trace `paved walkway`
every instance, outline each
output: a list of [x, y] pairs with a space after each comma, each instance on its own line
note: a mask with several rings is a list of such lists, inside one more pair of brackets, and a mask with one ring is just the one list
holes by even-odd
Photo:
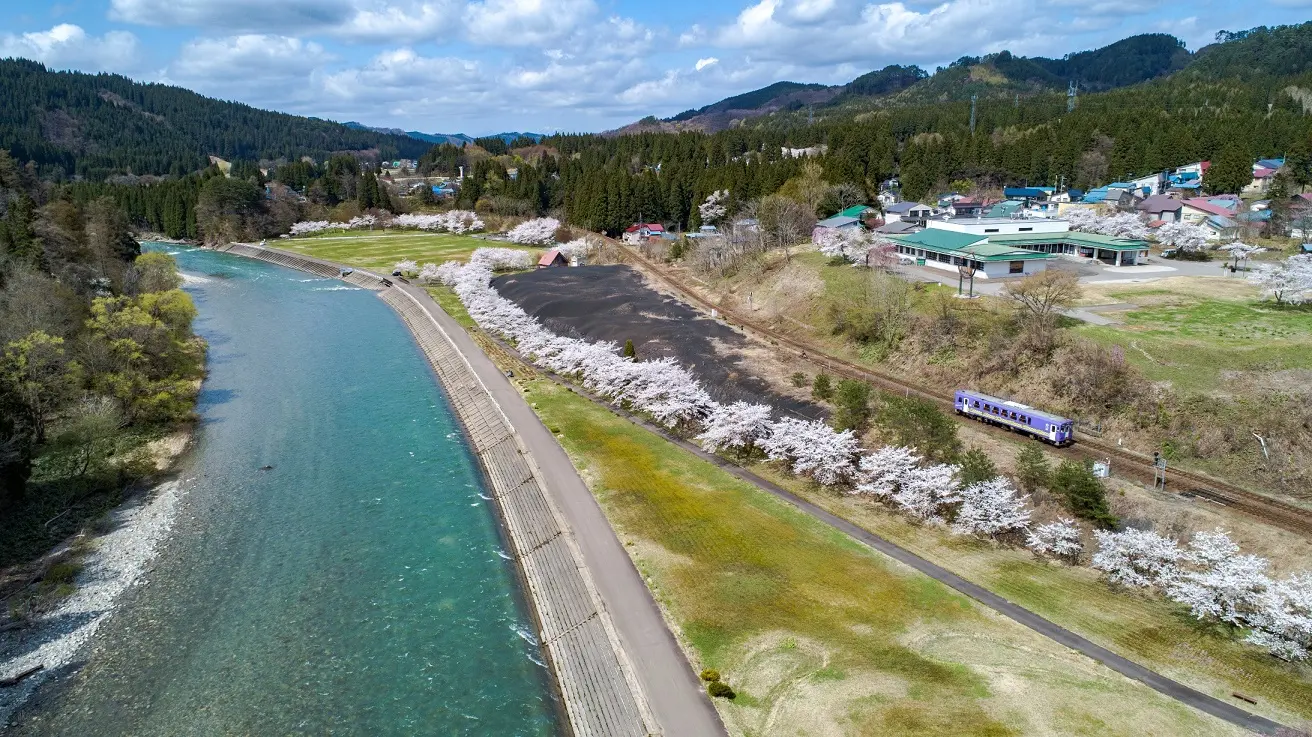
[[423, 308], [445, 330], [512, 424], [547, 480], [547, 489], [572, 530], [589, 571], [646, 696], [652, 714], [666, 737], [695, 737], [726, 734], [718, 716], [700, 682], [668, 628], [657, 605], [601, 509], [562, 448], [515, 387], [458, 323], [443, 311], [422, 288], [399, 283], [395, 285], [418, 298]]

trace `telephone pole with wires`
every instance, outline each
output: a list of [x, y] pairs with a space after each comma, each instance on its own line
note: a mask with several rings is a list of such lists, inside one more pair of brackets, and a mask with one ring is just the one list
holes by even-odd
[[1067, 109], [1068, 113], [1073, 112], [1076, 106], [1077, 98], [1077, 84], [1073, 80], [1069, 83], [1068, 90], [1068, 94]]

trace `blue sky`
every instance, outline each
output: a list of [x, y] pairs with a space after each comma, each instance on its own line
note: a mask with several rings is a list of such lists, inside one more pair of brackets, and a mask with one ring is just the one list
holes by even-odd
[[36, 59], [56, 68], [118, 72], [140, 80], [178, 84], [208, 95], [294, 113], [430, 132], [595, 131], [615, 127], [649, 114], [666, 116], [780, 80], [836, 84], [890, 63], [916, 63], [928, 69], [960, 57], [1008, 49], [1017, 54], [1054, 56], [1099, 46], [1135, 33], [1160, 31], [1176, 34], [1193, 50], [1210, 41], [1217, 30], [1302, 22], [1312, 15], [1312, 0], [833, 0], [473, 0], [25, 0], [5, 0], [9, 9], [0, 20], [0, 55]]

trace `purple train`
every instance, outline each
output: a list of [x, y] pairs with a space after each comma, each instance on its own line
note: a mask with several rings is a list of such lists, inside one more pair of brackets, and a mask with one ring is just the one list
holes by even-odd
[[958, 414], [968, 416], [986, 423], [1001, 426], [1029, 435], [1056, 446], [1066, 446], [1074, 443], [1074, 430], [1072, 420], [1016, 402], [969, 390], [956, 390], [955, 395], [955, 409]]

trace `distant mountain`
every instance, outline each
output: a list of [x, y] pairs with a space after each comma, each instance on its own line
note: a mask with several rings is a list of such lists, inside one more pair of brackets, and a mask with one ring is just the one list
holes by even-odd
[[239, 103], [209, 98], [179, 87], [139, 83], [119, 75], [53, 71], [36, 62], [19, 59], [0, 59], [0, 149], [9, 149], [16, 160], [34, 162], [43, 174], [56, 177], [78, 175], [97, 180], [115, 174], [182, 174], [207, 167], [211, 155], [230, 161], [293, 160], [307, 155], [321, 160], [339, 152], [375, 157], [417, 157], [431, 145], [405, 136], [354, 129], [331, 121], [267, 111]]
[[[1221, 51], [1209, 46], [1192, 55], [1181, 40], [1168, 34], [1142, 34], [1123, 39], [1102, 48], [1069, 54], [1062, 58], [1022, 57], [1003, 51], [982, 57], [964, 57], [930, 74], [916, 66], [890, 65], [838, 86], [781, 82], [684, 112], [664, 120], [649, 117], [611, 133], [627, 133], [655, 130], [721, 130], [748, 119], [808, 108], [825, 115], [885, 107], [968, 100], [973, 96], [992, 97], [1026, 96], [1048, 92], [1064, 92], [1072, 81], [1084, 92], [1096, 92], [1134, 85], [1196, 67], [1212, 75], [1241, 73], [1245, 65], [1293, 73], [1312, 66], [1312, 49], [1307, 48], [1312, 38], [1305, 26], [1255, 30], [1236, 35]], [[784, 120], [802, 117], [799, 113]]]
[[[454, 134], [432, 134], [415, 131], [407, 131], [397, 128], [372, 127], [353, 121], [343, 124], [354, 129], [403, 136], [433, 144], [440, 144], [447, 143], [459, 146], [474, 142], [476, 138], [462, 133]], [[520, 137], [530, 138], [539, 142], [545, 135], [536, 133], [504, 132], [484, 137], [485, 138], [500, 138], [508, 144]]]

